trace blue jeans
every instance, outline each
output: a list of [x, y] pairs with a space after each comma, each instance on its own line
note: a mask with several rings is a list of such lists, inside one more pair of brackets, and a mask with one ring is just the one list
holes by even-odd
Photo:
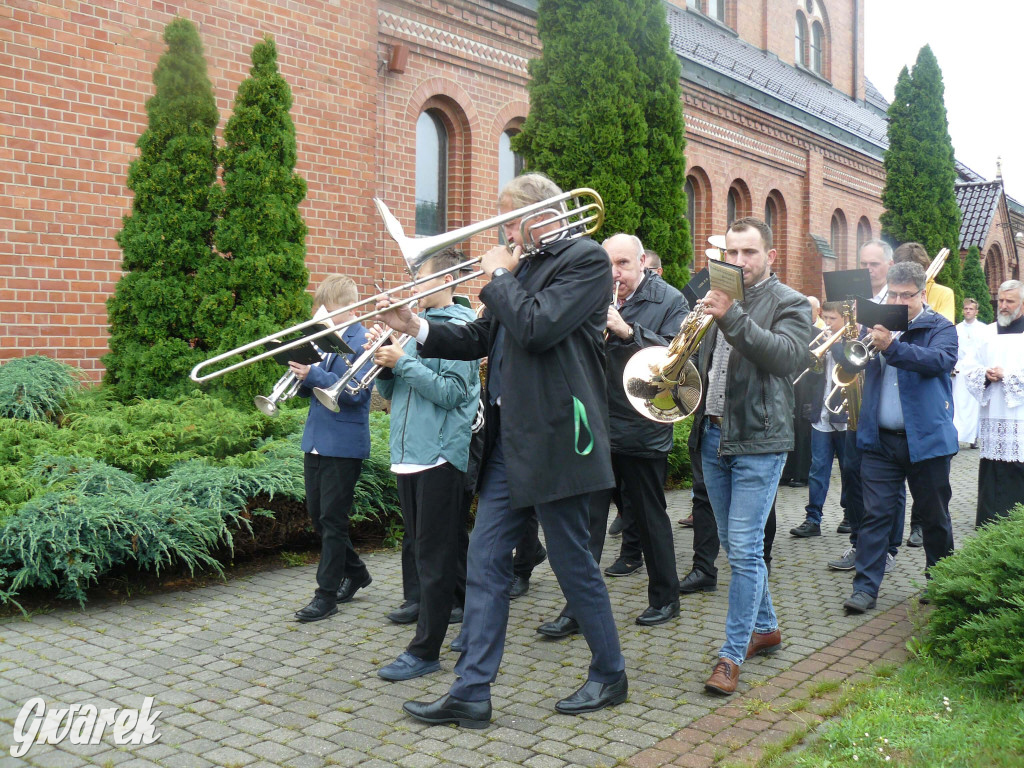
[[[808, 481], [808, 503], [805, 508], [807, 521], [820, 525], [822, 520], [822, 508], [828, 494], [833, 458], [838, 457], [841, 473], [844, 466], [845, 431], [825, 432], [812, 428], [811, 447], [811, 464]], [[841, 495], [840, 502], [845, 514], [846, 506], [846, 484], [841, 482]]]
[[730, 583], [725, 642], [718, 654], [740, 665], [744, 662], [752, 632], [767, 633], [779, 628], [769, 592], [767, 568], [763, 560], [764, 530], [786, 458], [786, 453], [731, 455], [718, 455], [721, 438], [720, 428], [705, 419], [703, 423], [704, 433], [701, 448], [704, 479], [716, 520], [720, 542], [726, 553], [732, 572]]

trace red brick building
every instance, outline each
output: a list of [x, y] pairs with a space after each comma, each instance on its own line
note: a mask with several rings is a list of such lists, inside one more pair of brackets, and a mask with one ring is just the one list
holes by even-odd
[[[98, 379], [107, 338], [105, 302], [120, 275], [120, 252], [113, 238], [132, 202], [124, 181], [140, 135], [166, 23], [180, 15], [198, 24], [224, 126], [237, 88], [249, 68], [249, 50], [264, 34], [275, 37], [282, 73], [293, 89], [299, 172], [306, 178], [307, 263], [314, 283], [334, 270], [350, 273], [368, 290], [374, 280], [394, 286], [404, 274], [404, 265], [379, 223], [371, 198], [382, 197], [410, 233], [453, 229], [492, 216], [497, 189], [520, 167], [507, 142], [528, 113], [527, 61], [539, 53], [535, 0], [306, 0], [300, 4], [283, 0], [97, 0], [7, 0], [0, 9], [0, 360], [40, 352], [74, 363]], [[802, 291], [820, 293], [821, 272], [855, 266], [857, 243], [879, 234], [886, 102], [864, 77], [863, 0], [678, 0], [668, 5], [672, 41], [682, 63], [687, 135], [687, 187], [699, 268], [707, 235], [723, 232], [730, 218], [750, 214], [767, 217], [776, 229], [782, 279]], [[475, 237], [468, 249], [479, 254], [497, 235]]]

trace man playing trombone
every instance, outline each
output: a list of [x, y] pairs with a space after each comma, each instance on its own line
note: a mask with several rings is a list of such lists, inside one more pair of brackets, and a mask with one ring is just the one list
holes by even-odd
[[[392, 402], [390, 440], [392, 470], [396, 475], [405, 528], [403, 555], [410, 546], [411, 558], [403, 557], [403, 583], [418, 584], [418, 608], [416, 633], [406, 650], [395, 661], [377, 671], [383, 680], [407, 680], [439, 670], [439, 655], [458, 593], [465, 594], [465, 550], [460, 551], [467, 523], [466, 474], [473, 424], [480, 399], [479, 362], [419, 358], [415, 340], [410, 339], [404, 347], [393, 343], [378, 347], [373, 360], [382, 369], [376, 384], [381, 395]], [[453, 302], [453, 288], [425, 296], [419, 303], [426, 321], [463, 325], [476, 319], [473, 310]], [[465, 261], [462, 253], [450, 248], [434, 255], [422, 268], [427, 276]], [[421, 279], [417, 287], [425, 290], [454, 280], [449, 272], [441, 277]], [[379, 327], [372, 332], [375, 337], [384, 332]]]
[[[512, 249], [497, 246], [484, 255], [481, 265], [490, 282], [479, 293], [488, 310], [481, 319], [463, 326], [423, 321], [401, 307], [382, 316], [390, 326], [418, 339], [421, 356], [473, 360], [488, 356], [484, 453], [475, 526], [469, 548], [466, 603], [462, 634], [465, 646], [449, 694], [433, 702], [405, 702], [405, 711], [422, 722], [484, 728], [491, 718], [490, 689], [500, 667], [508, 618], [513, 550], [533, 506], [545, 533], [551, 566], [593, 654], [585, 685], [555, 705], [559, 713], [578, 714], [621, 703], [627, 696], [627, 678], [607, 590], [597, 564], [589, 550], [588, 509], [589, 493], [613, 486], [602, 348], [613, 275], [605, 250], [587, 238], [576, 238], [564, 225], [562, 209], [562, 218], [549, 206], [529, 218], [511, 216], [501, 224]], [[505, 215], [563, 194], [553, 182], [540, 174], [523, 174], [505, 186], [499, 197], [499, 210]], [[390, 299], [382, 296], [378, 308], [390, 307]]]

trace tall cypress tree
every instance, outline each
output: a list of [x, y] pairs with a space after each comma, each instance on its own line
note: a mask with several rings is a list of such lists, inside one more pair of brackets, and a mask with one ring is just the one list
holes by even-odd
[[954, 289], [958, 319], [962, 313], [961, 268], [959, 250], [960, 213], [955, 194], [956, 175], [952, 143], [949, 135], [941, 70], [929, 45], [920, 50], [912, 72], [902, 69], [897, 82], [893, 102], [889, 108], [888, 149], [883, 160], [887, 178], [881, 199], [886, 209], [881, 218], [884, 234], [898, 243], [913, 241], [921, 243], [933, 257], [944, 246], [952, 252], [937, 280]]
[[166, 27], [163, 38], [169, 48], [159, 59], [154, 75], [155, 93], [146, 103], [148, 126], [137, 142], [141, 155], [130, 164], [126, 186], [134, 192], [132, 208], [116, 238], [123, 255], [123, 275], [107, 303], [111, 352], [104, 356], [105, 381], [119, 398], [169, 396], [193, 387], [186, 374], [202, 358], [200, 335], [194, 322], [200, 294], [196, 273], [215, 259], [212, 249], [216, 179], [216, 128], [219, 118], [198, 32], [192, 23], [178, 17]]
[[977, 299], [979, 306], [978, 319], [990, 324], [994, 319], [994, 313], [987, 281], [984, 274], [980, 258], [980, 252], [978, 246], [970, 246], [964, 260], [961, 283], [964, 297]]
[[[201, 326], [221, 343], [218, 352], [236, 347], [308, 318], [311, 302], [306, 290], [310, 278], [304, 263], [306, 228], [298, 207], [308, 191], [305, 180], [294, 172], [297, 157], [295, 129], [289, 113], [292, 103], [291, 89], [278, 70], [276, 45], [270, 37], [253, 46], [251, 75], [240, 84], [233, 113], [225, 128], [225, 146], [220, 153], [223, 169], [222, 217], [216, 227], [216, 246], [223, 256], [200, 274], [200, 284], [206, 288], [206, 298], [200, 310]], [[284, 370], [270, 361], [238, 370], [221, 378], [232, 400], [249, 404], [255, 394], [266, 394]]]
[[648, 130], [639, 88], [640, 78], [636, 55], [630, 44], [634, 23], [630, 14], [635, 8], [636, 0], [538, 0], [538, 33], [543, 45], [541, 57], [530, 61], [530, 112], [521, 132], [513, 140], [513, 149], [523, 155], [528, 169], [545, 173], [564, 189], [587, 186], [593, 188], [603, 197], [607, 215], [600, 237], [619, 232], [635, 233], [643, 217], [640, 202], [641, 180], [648, 172]]
[[686, 217], [684, 130], [679, 60], [672, 48], [663, 0], [640, 0], [632, 42], [637, 57], [640, 76], [640, 89], [647, 128], [648, 170], [640, 177], [641, 222], [635, 234], [662, 257], [665, 279], [678, 287], [685, 285], [689, 278], [687, 266], [692, 256], [692, 244]]

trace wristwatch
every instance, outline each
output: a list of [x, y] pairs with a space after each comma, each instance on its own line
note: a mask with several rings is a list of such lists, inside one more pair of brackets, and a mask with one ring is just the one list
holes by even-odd
[[501, 267], [499, 267], [492, 272], [491, 278], [493, 279], [505, 273], [509, 273], [508, 269]]

